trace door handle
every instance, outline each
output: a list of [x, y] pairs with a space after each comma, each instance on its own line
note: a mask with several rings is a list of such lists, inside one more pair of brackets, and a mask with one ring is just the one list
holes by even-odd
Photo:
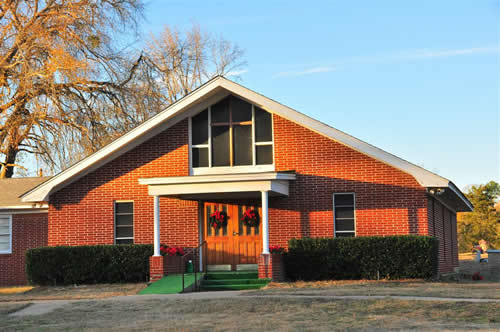
[[238, 235], [240, 234], [238, 233], [233, 231], [233, 236]]

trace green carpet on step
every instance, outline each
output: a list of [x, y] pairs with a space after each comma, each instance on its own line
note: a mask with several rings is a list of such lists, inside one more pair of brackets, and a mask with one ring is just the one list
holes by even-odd
[[[149, 294], [174, 294], [182, 292], [182, 274], [171, 274], [151, 284], [146, 288], [139, 292], [140, 295]], [[195, 276], [194, 273], [184, 274], [185, 282], [185, 289], [193, 285]], [[197, 273], [197, 279], [199, 280], [203, 278], [203, 274]]]

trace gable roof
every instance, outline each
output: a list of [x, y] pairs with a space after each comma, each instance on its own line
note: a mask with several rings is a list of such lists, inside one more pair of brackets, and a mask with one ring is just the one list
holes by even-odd
[[23, 202], [21, 199], [22, 194], [23, 194], [30, 190], [34, 187], [49, 179], [49, 177], [28, 177], [24, 178], [14, 178], [0, 179], [0, 210], [4, 210], [39, 208], [43, 207], [45, 206], [35, 205], [33, 203]]
[[[267, 111], [299, 124], [373, 158], [412, 175], [421, 186], [429, 188], [448, 188], [458, 196], [460, 208], [467, 211], [472, 209], [472, 205], [451, 181], [356, 138], [275, 101], [221, 76], [217, 76], [143, 123], [106, 146], [28, 192], [22, 198], [24, 202], [46, 201], [50, 195], [130, 150], [184, 119], [195, 114], [230, 93], [234, 94], [246, 100]], [[194, 105], [207, 105], [190, 110]]]

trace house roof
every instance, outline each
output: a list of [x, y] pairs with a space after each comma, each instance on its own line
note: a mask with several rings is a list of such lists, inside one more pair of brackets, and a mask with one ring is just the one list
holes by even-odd
[[269, 112], [274, 113], [282, 117], [299, 124], [362, 153], [412, 175], [421, 186], [429, 188], [447, 188], [457, 196], [459, 202], [457, 211], [468, 211], [472, 209], [472, 205], [454, 184], [449, 180], [345, 133], [238, 84], [221, 76], [217, 76], [168, 107], [164, 110], [93, 154], [84, 159], [26, 193], [22, 198], [24, 202], [48, 201], [48, 196], [139, 145], [182, 120], [197, 113], [228, 94], [234, 94]]
[[38, 208], [43, 208], [43, 205], [33, 205], [33, 203], [25, 202], [21, 200], [21, 196], [32, 188], [49, 179], [51, 177], [27, 177], [23, 178], [14, 178], [0, 179], [0, 210], [6, 210]]

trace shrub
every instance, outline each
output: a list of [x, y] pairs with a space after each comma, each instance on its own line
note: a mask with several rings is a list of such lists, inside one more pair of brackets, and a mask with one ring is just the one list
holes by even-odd
[[26, 271], [28, 280], [33, 284], [47, 285], [114, 283], [147, 281], [149, 277], [149, 258], [153, 253], [152, 245], [97, 245], [93, 246], [63, 246], [34, 248], [26, 251]]
[[342, 238], [313, 238], [293, 239], [289, 240], [289, 250], [285, 257], [286, 271], [287, 276], [293, 280], [320, 280], [343, 279], [370, 279], [385, 278], [389, 279], [420, 278], [428, 279], [433, 277], [437, 274], [438, 262], [438, 241], [435, 237], [409, 235], [407, 236], [368, 237]]

